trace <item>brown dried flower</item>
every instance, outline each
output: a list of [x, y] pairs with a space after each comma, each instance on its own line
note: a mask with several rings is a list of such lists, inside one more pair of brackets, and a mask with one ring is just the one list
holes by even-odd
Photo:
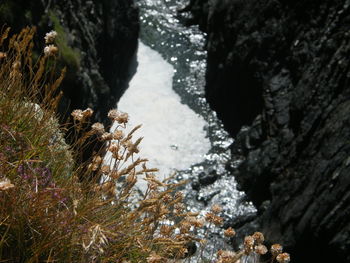
[[230, 227], [224, 231], [224, 235], [227, 237], [232, 237], [236, 235], [236, 234], [235, 230], [231, 227]]
[[115, 119], [117, 118], [119, 114], [117, 110], [115, 109], [111, 110], [108, 112], [108, 116], [111, 120], [115, 121], [113, 120], [117, 120]]
[[78, 121], [82, 121], [84, 117], [83, 112], [82, 110], [78, 109], [74, 110], [71, 114], [71, 116], [72, 116], [74, 120]]
[[101, 165], [103, 160], [102, 159], [100, 156], [95, 156], [93, 159], [91, 164], [89, 164], [88, 169], [92, 171], [96, 171], [100, 166]]
[[290, 262], [290, 255], [287, 253], [284, 253], [277, 255], [276, 260], [280, 263], [286, 263]]
[[254, 239], [257, 245], [258, 244], [262, 244], [264, 241], [264, 235], [260, 232], [255, 232], [252, 236]]
[[254, 243], [254, 238], [251, 236], [246, 236], [244, 239], [244, 249], [246, 253], [249, 253], [253, 251]]
[[169, 194], [165, 194], [162, 198], [162, 199], [164, 203], [168, 203], [172, 200], [172, 196]]
[[213, 223], [217, 226], [219, 226], [223, 224], [223, 218], [218, 216], [214, 216], [213, 221]]
[[128, 120], [129, 117], [127, 113], [119, 113], [115, 120], [120, 124], [125, 124], [129, 121]]
[[261, 245], [257, 245], [255, 248], [255, 252], [258, 254], [262, 255], [266, 254], [268, 250], [267, 250], [266, 246], [259, 244]]
[[90, 108], [86, 108], [88, 109], [85, 109], [82, 113], [84, 117], [84, 118], [88, 118], [91, 117], [94, 111]]
[[274, 244], [272, 245], [270, 250], [271, 250], [272, 255], [276, 256], [281, 253], [282, 253], [283, 249], [283, 247], [279, 244]]
[[44, 52], [45, 56], [55, 56], [58, 52], [58, 48], [56, 46], [52, 45], [49, 45], [44, 48]]
[[160, 228], [160, 234], [164, 236], [171, 236], [171, 235], [173, 232], [174, 228], [172, 226], [166, 225], [162, 225]]
[[213, 213], [209, 212], [205, 214], [205, 220], [208, 222], [213, 222], [214, 218], [215, 215]]
[[104, 174], [109, 174], [111, 171], [111, 169], [109, 165], [103, 165], [101, 168], [101, 172]]
[[119, 150], [119, 145], [116, 143], [111, 143], [108, 149], [109, 151], [113, 153], [117, 153]]
[[91, 127], [94, 132], [99, 134], [103, 134], [105, 132], [104, 127], [104, 125], [98, 122], [96, 123], [94, 123]]
[[124, 133], [120, 130], [116, 130], [113, 134], [113, 139], [118, 140], [119, 140], [123, 139], [124, 135]]
[[179, 214], [183, 212], [185, 208], [185, 205], [181, 203], [176, 203], [174, 206], [174, 212], [175, 214]]
[[222, 211], [222, 207], [220, 205], [216, 204], [215, 204], [211, 207], [211, 211], [216, 214], [218, 214]]

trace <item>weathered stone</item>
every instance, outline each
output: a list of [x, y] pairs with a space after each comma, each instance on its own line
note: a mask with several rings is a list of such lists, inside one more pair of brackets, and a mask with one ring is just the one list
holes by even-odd
[[[244, 0], [191, 0], [187, 10], [193, 11], [190, 23], [199, 23], [201, 29], [207, 33], [208, 64], [206, 89], [209, 102], [223, 120], [227, 129], [237, 138], [232, 148], [233, 164], [237, 158], [243, 162], [237, 169], [231, 168], [241, 187], [252, 201], [260, 208], [259, 215], [254, 224], [247, 224], [247, 230], [255, 226], [264, 232], [269, 242], [281, 242], [291, 254], [293, 262], [350, 262], [350, 179], [349, 175], [350, 137], [350, 104], [349, 73], [350, 37], [348, 30], [350, 19], [350, 0], [270, 0], [266, 1]], [[242, 125], [252, 125], [252, 126], [239, 131]]]

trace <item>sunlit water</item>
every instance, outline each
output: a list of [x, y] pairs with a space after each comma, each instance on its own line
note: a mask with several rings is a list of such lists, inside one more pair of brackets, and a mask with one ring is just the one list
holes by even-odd
[[[159, 169], [158, 177], [167, 177], [176, 170], [183, 170], [188, 168], [193, 164], [201, 162], [205, 160], [205, 156], [211, 148], [211, 145], [205, 130], [207, 123], [201, 115], [197, 114], [186, 105], [181, 103], [181, 98], [172, 88], [172, 84], [174, 72], [174, 67], [163, 59], [160, 54], [149, 47], [140, 42], [138, 52], [138, 66], [136, 74], [130, 83], [128, 89], [123, 95], [118, 104], [118, 110], [129, 113], [130, 119], [129, 123], [130, 127], [134, 127], [139, 124], [143, 124], [142, 128], [135, 133], [136, 138], [142, 136], [143, 140], [139, 148], [143, 159], [147, 157], [149, 167], [154, 167]], [[144, 182], [140, 179], [140, 183]], [[142, 187], [144, 191], [144, 183]]]
[[[177, 180], [188, 179], [192, 182], [197, 181], [199, 175], [213, 171], [218, 175], [219, 179], [207, 186], [202, 186], [199, 191], [193, 189], [193, 184], [189, 184], [182, 189], [186, 197], [187, 209], [191, 211], [199, 211], [203, 214], [214, 204], [219, 204], [224, 208], [222, 215], [226, 221], [233, 221], [236, 217], [256, 211], [251, 204], [244, 201], [244, 194], [237, 190], [235, 179], [226, 171], [225, 166], [230, 157], [229, 146], [234, 142], [224, 130], [222, 124], [208, 105], [204, 97], [206, 58], [206, 53], [204, 49], [205, 36], [196, 26], [186, 27], [182, 25], [177, 17], [177, 10], [182, 7], [188, 2], [184, 0], [139, 0], [141, 24], [141, 41], [138, 54], [139, 67], [129, 87], [118, 104], [118, 110], [129, 112], [132, 125], [144, 124], [138, 135], [145, 137], [140, 147], [142, 157], [149, 157], [151, 165], [160, 169], [160, 177], [172, 171], [177, 170]], [[214, 250], [230, 248], [222, 237], [222, 230], [213, 228], [214, 234], [210, 236], [210, 242], [203, 255], [210, 258]]]

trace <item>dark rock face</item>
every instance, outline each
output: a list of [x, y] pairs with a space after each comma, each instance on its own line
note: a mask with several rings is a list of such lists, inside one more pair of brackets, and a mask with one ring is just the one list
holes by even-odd
[[0, 3], [0, 18], [1, 24], [9, 24], [15, 33], [25, 26], [38, 26], [38, 45], [43, 44], [43, 37], [46, 32], [53, 29], [59, 33], [60, 40], [57, 44], [60, 51], [61, 66], [67, 66], [67, 73], [61, 88], [64, 94], [60, 107], [62, 113], [68, 115], [73, 109], [90, 107], [95, 110], [95, 120], [104, 121], [109, 110], [115, 107], [116, 103], [127, 87], [130, 80], [136, 69], [136, 54], [139, 25], [138, 10], [133, 1], [127, 0], [110, 1], [106, 0], [97, 1], [83, 0], [69, 0], [65, 1], [51, 0], [36, 0], [32, 1], [16, 0], [5, 0]]
[[[350, 117], [349, 61], [350, 49], [350, 1], [342, 0], [269, 0], [265, 1], [247, 0], [215, 1], [193, 0], [187, 9], [192, 11], [193, 18], [188, 23], [199, 23], [202, 29], [208, 33], [207, 45], [208, 55], [207, 84], [206, 88], [208, 100], [224, 121], [226, 126], [237, 139], [232, 148], [234, 158], [242, 158], [243, 162], [234, 173], [242, 188], [260, 209], [256, 222], [271, 242], [281, 242], [292, 253], [292, 262], [350, 262]], [[238, 132], [242, 125], [251, 125]]]

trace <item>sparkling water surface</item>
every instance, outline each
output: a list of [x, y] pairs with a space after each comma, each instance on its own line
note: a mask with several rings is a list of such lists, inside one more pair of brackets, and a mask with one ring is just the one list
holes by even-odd
[[[201, 187], [199, 191], [195, 190], [190, 182], [182, 189], [186, 197], [187, 210], [192, 211], [200, 211], [204, 215], [213, 204], [220, 204], [224, 209], [222, 215], [226, 221], [232, 221], [238, 216], [257, 211], [252, 204], [244, 201], [244, 193], [238, 191], [235, 179], [224, 167], [230, 158], [229, 146], [234, 142], [223, 128], [222, 124], [208, 105], [204, 96], [205, 76], [206, 65], [205, 36], [196, 26], [186, 27], [181, 24], [177, 11], [185, 5], [188, 1], [162, 0], [139, 0], [137, 3], [140, 8], [141, 29], [140, 48], [138, 55], [140, 66], [128, 89], [121, 99], [117, 108], [129, 112], [132, 124], [143, 123], [144, 127], [139, 134], [145, 137], [144, 141], [141, 145], [141, 155], [150, 159], [152, 165], [160, 168], [162, 175], [177, 169], [177, 180], [187, 179], [192, 182], [198, 181], [198, 176], [214, 171], [220, 178], [212, 184]], [[222, 229], [212, 229], [213, 233], [210, 237], [210, 242], [203, 255], [210, 258], [214, 250], [230, 248], [222, 237]], [[205, 229], [199, 235], [205, 236]], [[194, 257], [191, 262], [196, 262]], [[132, 100], [138, 98], [137, 102]]]

